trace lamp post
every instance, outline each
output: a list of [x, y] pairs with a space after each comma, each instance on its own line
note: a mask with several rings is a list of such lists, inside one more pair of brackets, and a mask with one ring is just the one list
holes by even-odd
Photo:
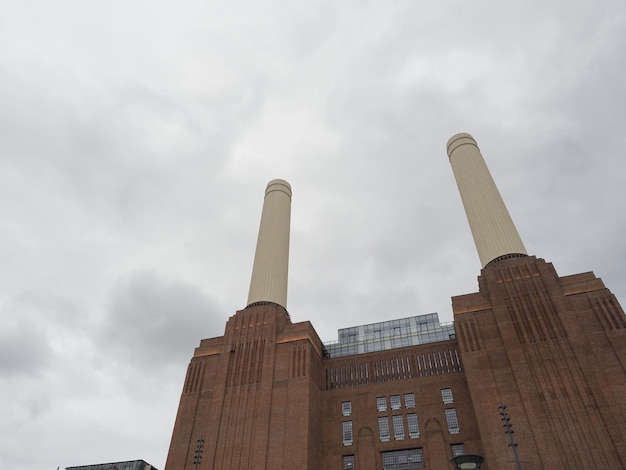
[[484, 461], [484, 457], [474, 454], [465, 454], [463, 455], [459, 455], [452, 458], [451, 462], [454, 466], [455, 470], [480, 470], [481, 465]]

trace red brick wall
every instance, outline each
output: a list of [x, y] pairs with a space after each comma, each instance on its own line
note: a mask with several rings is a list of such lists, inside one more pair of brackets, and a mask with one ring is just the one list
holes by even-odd
[[205, 441], [200, 469], [222, 469], [311, 468], [312, 455], [319, 450], [319, 422], [310, 418], [316, 409], [319, 372], [311, 363], [321, 361], [321, 343], [308, 323], [293, 325], [283, 308], [273, 303], [251, 307], [239, 312], [228, 321], [224, 337], [203, 341], [191, 361], [183, 390], [166, 465], [167, 470], [192, 470], [197, 439], [202, 435]]
[[[200, 469], [341, 469], [343, 455], [355, 455], [356, 470], [382, 469], [381, 452], [422, 447], [426, 469], [450, 469], [451, 444], [464, 443], [465, 452], [485, 455], [484, 469], [513, 468], [513, 454], [500, 421], [498, 403], [506, 403], [524, 468], [551, 470], [557, 468], [626, 468], [626, 318], [617, 300], [591, 272], [559, 278], [551, 264], [533, 257], [497, 261], [484, 267], [479, 278], [479, 292], [452, 298], [457, 339], [417, 346], [324, 360], [321, 343], [310, 322], [292, 324], [284, 308], [274, 304], [254, 305], [229, 318], [224, 336], [202, 341], [190, 363], [184, 385], [165, 470], [192, 470], [197, 439], [203, 435], [205, 442]], [[391, 410], [389, 396], [414, 393], [416, 408]], [[461, 432], [452, 435], [448, 430], [445, 415], [446, 408], [456, 408]], [[417, 413], [420, 430], [419, 438], [409, 438], [406, 414]], [[379, 437], [378, 417], [389, 417], [390, 440], [382, 443]], [[342, 441], [342, 421], [352, 421], [353, 443], [345, 446]], [[392, 416], [402, 416], [405, 439], [394, 439]], [[455, 403], [443, 404], [440, 390], [451, 387]], [[377, 412], [376, 397], [387, 397], [388, 411]], [[342, 417], [341, 402], [352, 402], [352, 416]]]
[[499, 423], [498, 402], [506, 403], [512, 422], [520, 458], [533, 468], [550, 470], [556, 468], [624, 468], [626, 461], [624, 450], [624, 426], [617, 423], [626, 423], [626, 408], [624, 398], [624, 350], [626, 346], [624, 314], [612, 295], [592, 273], [559, 278], [552, 265], [534, 257], [502, 261], [488, 265], [483, 270], [479, 279], [480, 293], [452, 298], [456, 329], [472, 401], [478, 421], [487, 461], [496, 468], [510, 466], [513, 455]]
[[[466, 453], [483, 453], [471, 402], [461, 363], [449, 359], [456, 356], [456, 340], [447, 341], [328, 360], [324, 361], [327, 379], [327, 390], [322, 394], [324, 423], [323, 442], [325, 451], [322, 457], [325, 468], [342, 468], [342, 456], [354, 454], [357, 470], [382, 469], [381, 452], [414, 448], [423, 448], [425, 468], [436, 469], [452, 468], [449, 461], [452, 456], [450, 444], [464, 443]], [[449, 434], [444, 410], [447, 408], [456, 408], [461, 433]], [[420, 432], [420, 438], [409, 438], [406, 417], [408, 413], [417, 413]], [[342, 440], [342, 424], [343, 420], [351, 420], [353, 424], [354, 444], [344, 447]], [[390, 429], [390, 440], [382, 443], [379, 437], [378, 417], [388, 417]], [[405, 435], [404, 440], [395, 440], [392, 420], [394, 415], [402, 416]], [[452, 388], [455, 403], [446, 405], [442, 401], [441, 392], [442, 388]], [[352, 401], [352, 417], [342, 417], [340, 404], [344, 401]], [[391, 395], [401, 395], [401, 410], [392, 410], [389, 401]], [[403, 397], [407, 392], [415, 395], [415, 408], [406, 408]], [[386, 412], [377, 411], [377, 397], [386, 397], [388, 407]], [[368, 380], [361, 377], [355, 381], [354, 371], [364, 370], [368, 371]]]

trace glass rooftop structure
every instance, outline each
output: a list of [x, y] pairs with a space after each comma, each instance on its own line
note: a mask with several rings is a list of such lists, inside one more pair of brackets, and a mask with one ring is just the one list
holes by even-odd
[[447, 340], [455, 337], [454, 322], [440, 323], [437, 312], [428, 314], [393, 320], [351, 327], [338, 330], [338, 340], [324, 343], [326, 351], [331, 358], [373, 352]]
[[133, 461], [129, 461], [108, 463], [80, 466], [70, 467], [66, 467], [66, 470], [157, 470], [156, 468], [146, 462], [142, 460], [135, 460]]

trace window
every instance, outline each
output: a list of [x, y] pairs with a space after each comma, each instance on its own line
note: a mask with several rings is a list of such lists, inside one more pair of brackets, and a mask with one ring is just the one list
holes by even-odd
[[394, 439], [397, 440], [403, 440], [405, 437], [403, 422], [403, 419], [401, 415], [394, 415], [392, 418], [394, 433]]
[[343, 423], [342, 421], [343, 441], [343, 445], [346, 446], [352, 445], [353, 441], [352, 426], [352, 421], [344, 421]]
[[343, 457], [343, 470], [354, 470], [355, 466], [355, 456], [353, 455], [347, 455]]
[[424, 468], [423, 452], [422, 448], [417, 448], [415, 449], [411, 449], [385, 452], [381, 452], [383, 467], [386, 470], [408, 470]]
[[342, 412], [342, 416], [351, 416], [352, 412], [352, 406], [351, 402], [342, 402], [341, 407]]
[[464, 444], [462, 443], [458, 443], [460, 444], [452, 444], [451, 447], [452, 455], [453, 457], [466, 454], [465, 453], [464, 448]]
[[413, 413], [411, 414], [407, 414], [407, 422], [409, 433], [409, 438], [419, 438], [420, 436], [417, 414]]
[[413, 393], [409, 393], [404, 395], [405, 407], [408, 408], [415, 408], [415, 397]]
[[441, 396], [444, 404], [449, 404], [454, 403], [454, 401], [452, 391], [449, 387], [445, 389], [441, 389]]
[[387, 406], [386, 397], [378, 397], [377, 400], [377, 408], [378, 412], [382, 412], [387, 411]]
[[378, 419], [379, 433], [380, 441], [382, 442], [386, 442], [390, 440], [390, 436], [389, 423], [388, 417], [379, 417]]
[[401, 409], [401, 405], [400, 396], [398, 395], [394, 395], [390, 397], [391, 403], [391, 409], [393, 410], [397, 410]]
[[452, 408], [450, 409], [445, 409], [445, 414], [447, 422], [448, 428], [450, 434], [456, 434], [460, 433], [459, 423], [457, 418], [456, 409]]

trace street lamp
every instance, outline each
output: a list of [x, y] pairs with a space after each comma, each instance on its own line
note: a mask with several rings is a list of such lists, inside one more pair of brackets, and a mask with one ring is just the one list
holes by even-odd
[[455, 470], [480, 470], [481, 465], [484, 461], [484, 458], [482, 456], [473, 454], [467, 454], [463, 455], [459, 455], [452, 458], [451, 461], [455, 468]]

